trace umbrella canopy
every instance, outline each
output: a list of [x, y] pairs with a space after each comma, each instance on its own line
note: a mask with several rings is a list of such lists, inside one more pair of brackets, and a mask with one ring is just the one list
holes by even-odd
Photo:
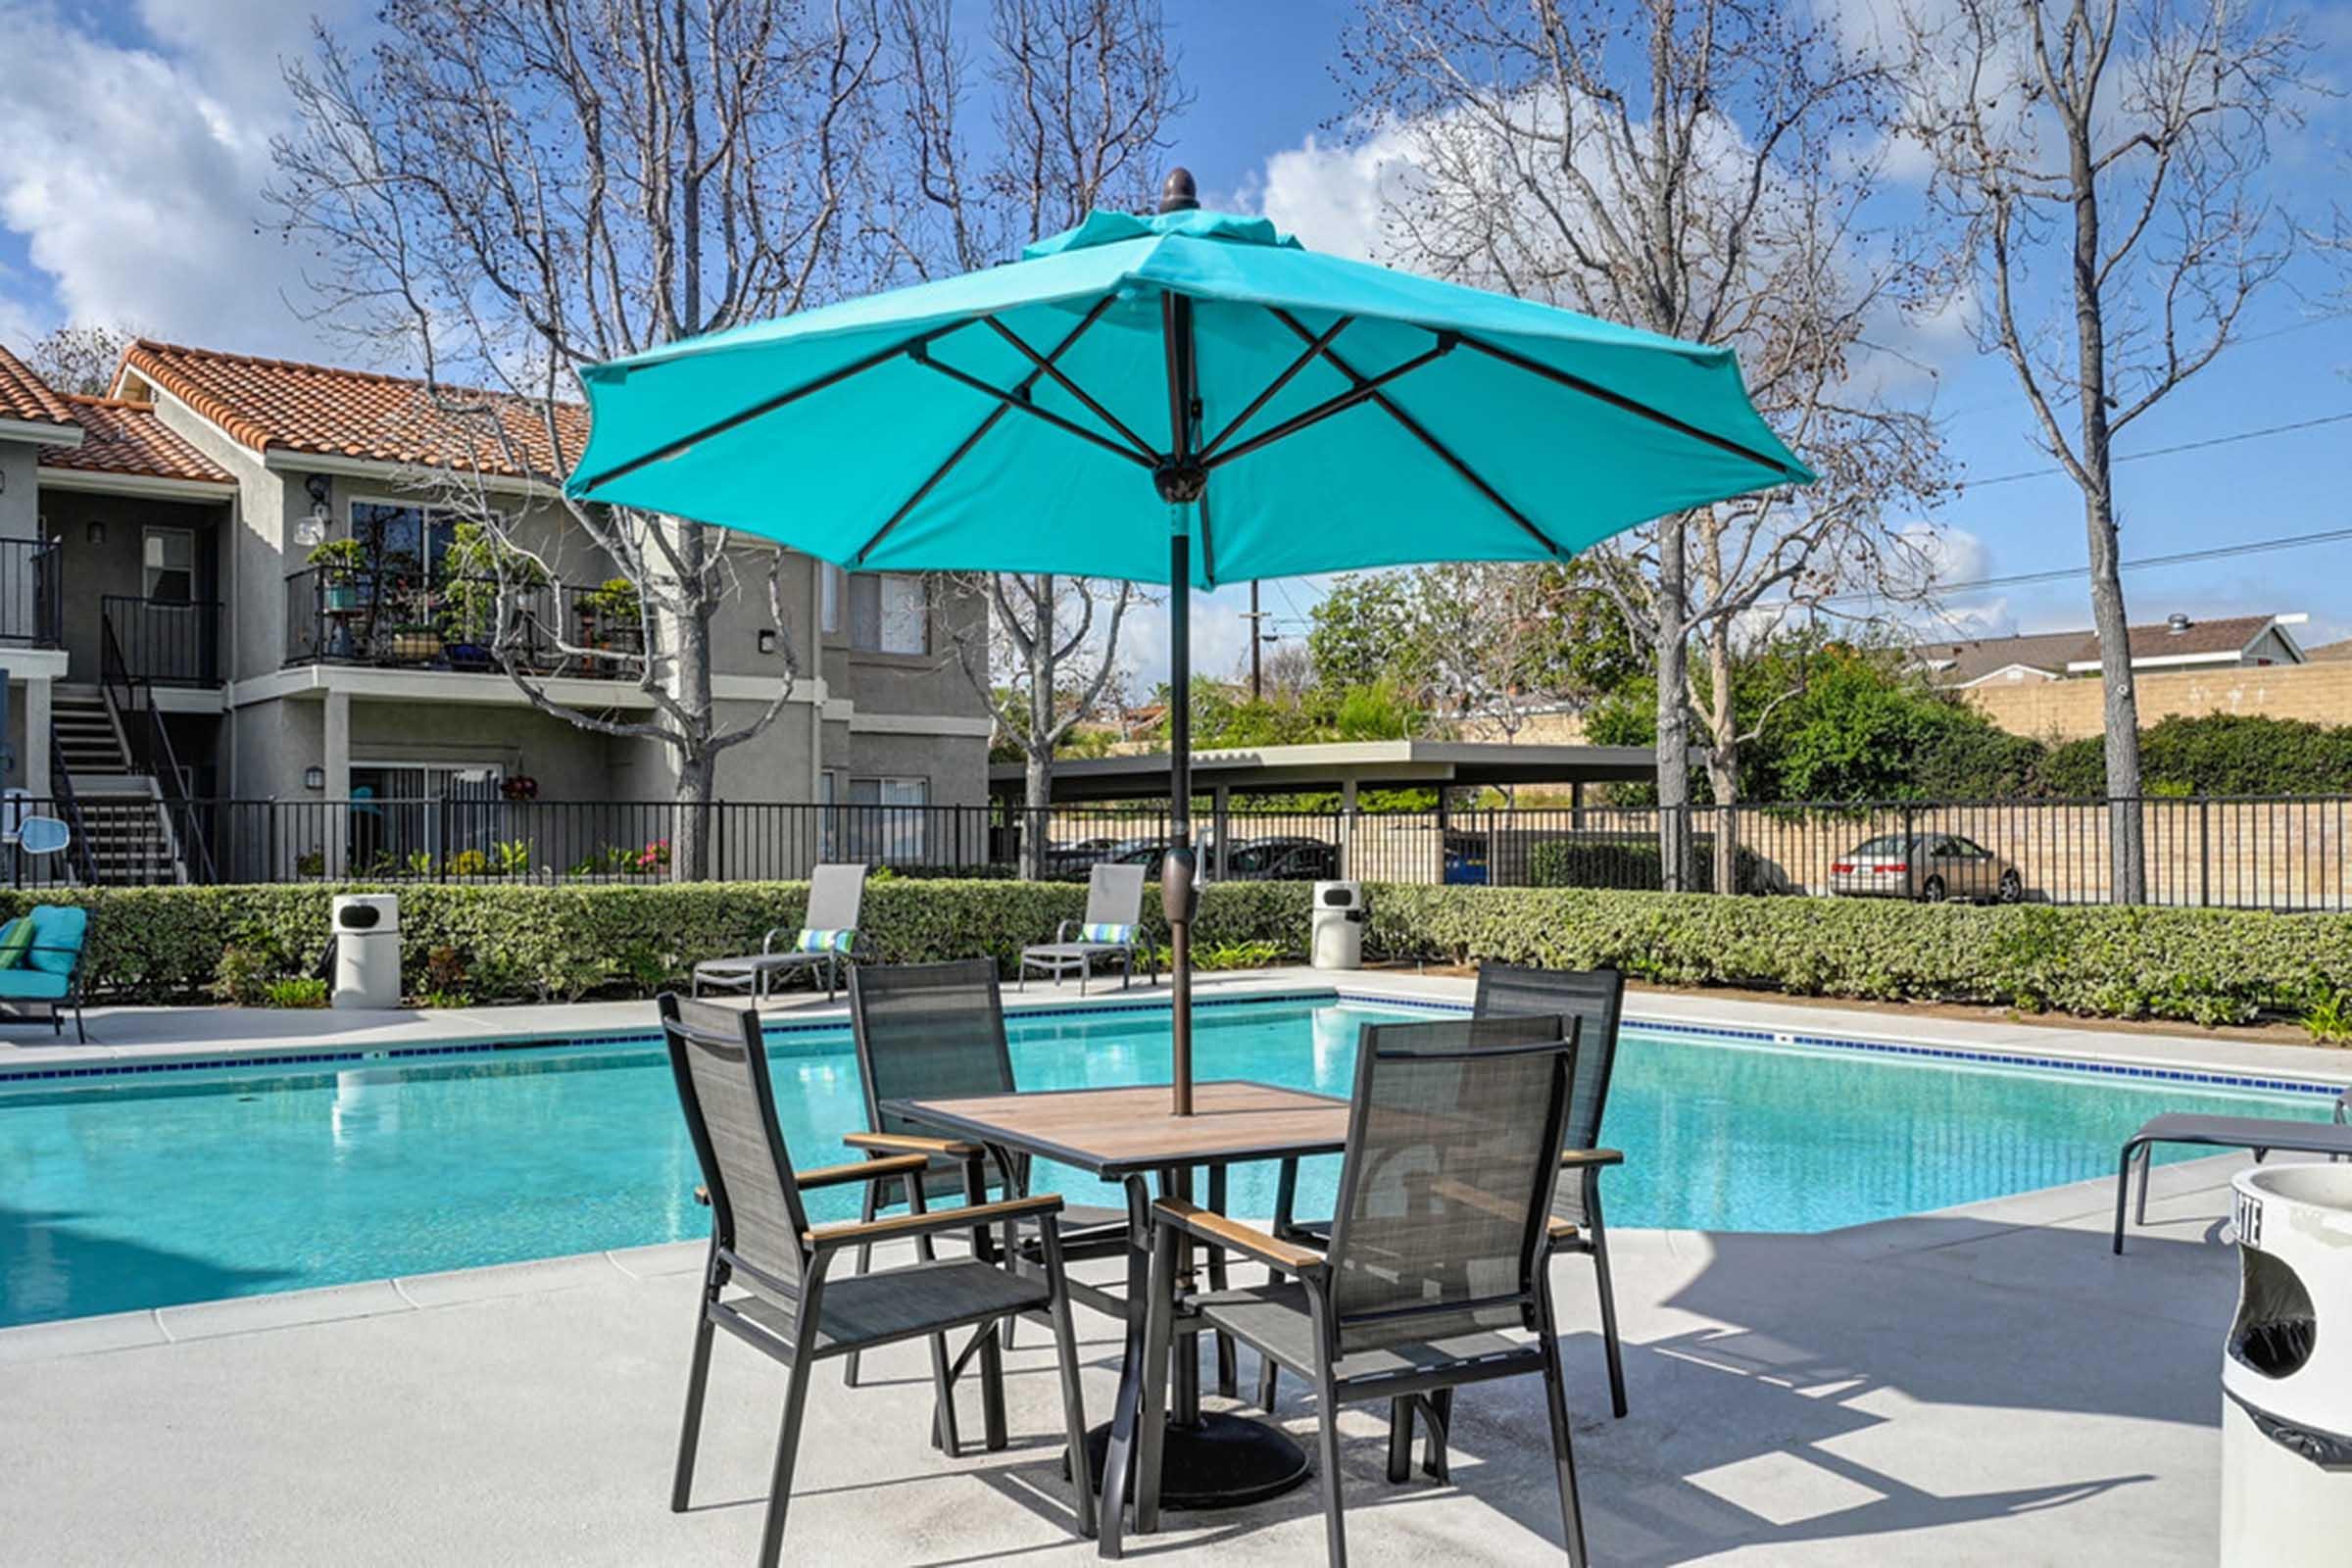
[[[1146, 217], [1101, 212], [1008, 265], [681, 342], [583, 370], [594, 432], [568, 487], [573, 496], [662, 511], [762, 534], [854, 569], [1050, 571], [1161, 583], [1171, 579], [1169, 498], [1188, 499], [1194, 585], [1442, 560], [1558, 560], [1659, 514], [1811, 476], [1749, 406], [1732, 351], [1690, 344], [1533, 303], [1305, 250], [1266, 220], [1196, 210]], [[1171, 318], [1186, 316], [1196, 398], [1189, 422], [1171, 411]]]
[[[1555, 561], [1654, 516], [1811, 476], [1752, 410], [1731, 350], [1692, 345], [1533, 303], [1307, 251], [1264, 220], [1199, 211], [1189, 173], [1174, 171], [1157, 217], [1098, 212], [1005, 266], [701, 337], [583, 369], [593, 435], [565, 488], [575, 498], [663, 512], [762, 535], [853, 569], [1037, 571], [1214, 587], [1221, 582], [1446, 560]], [[1171, 706], [1172, 840], [1161, 887], [1172, 937], [1174, 1107], [1191, 1112], [1189, 929], [1193, 910], [1188, 710]], [[1172, 683], [1181, 692], [1190, 666], [1188, 595], [1170, 602]]]

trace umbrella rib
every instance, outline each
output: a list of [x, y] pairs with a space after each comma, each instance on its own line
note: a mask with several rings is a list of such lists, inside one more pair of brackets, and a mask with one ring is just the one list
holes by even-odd
[[1500, 362], [1683, 434], [1794, 479], [1787, 464], [1607, 388], [1497, 345], [1465, 334], [1463, 344]]
[[1154, 466], [1156, 460], [1041, 407], [1017, 391], [1008, 391], [962, 370], [929, 358], [919, 343], [909, 353], [914, 362], [975, 391], [998, 400], [1004, 407], [1031, 416], [1118, 457], [1146, 467]]
[[[1002, 403], [992, 409], [941, 465], [928, 475], [851, 559], [861, 565], [873, 549], [966, 457], [1013, 405]], [[1054, 347], [1041, 364], [1041, 370], [1067, 351], [1105, 312], [1116, 297], [1108, 294], [1102, 296]], [[1034, 384], [1040, 371], [1032, 371], [1016, 390], [1024, 396]]]
[[970, 324], [968, 318], [937, 326], [882, 349], [697, 430], [639, 457], [604, 470], [575, 491], [582, 498], [606, 484], [685, 452], [701, 442], [726, 432], [905, 354], [914, 354], [932, 342]]
[[1451, 332], [1439, 332], [1436, 347], [1371, 377], [1362, 379], [1351, 389], [1298, 414], [1214, 457], [1205, 460], [1205, 466], [1212, 468], [1241, 458], [1369, 400], [1377, 399], [1381, 388], [1450, 353], [1459, 340]]
[[[1210, 499], [1208, 490], [1204, 486], [1198, 501], [1199, 536], [1202, 581], [1212, 592], [1216, 586], [1210, 514]], [[1175, 585], [1175, 591], [1189, 591], [1190, 584]]]
[[1059, 385], [1155, 466], [1160, 458], [1146, 442], [1094, 398], [1080, 387], [1048, 357], [1043, 356], [993, 315], [981, 318], [1018, 352], [1033, 363], [1037, 369]]
[[1292, 363], [1276, 377], [1202, 449], [1203, 461], [1215, 455], [1226, 441], [1251, 418], [1348, 326], [1352, 323], [1354, 317], [1342, 316], [1328, 328], [1309, 343]]
[[[1467, 483], [1556, 558], [1564, 559], [1573, 554], [1556, 543], [1467, 464], [1384, 393], [1375, 392], [1371, 401], [1436, 456]], [[1352, 383], [1365, 380], [1339, 353], [1326, 346], [1320, 355]], [[1277, 307], [1269, 307], [1273, 315], [1303, 341], [1312, 341], [1312, 335], [1292, 314]]]

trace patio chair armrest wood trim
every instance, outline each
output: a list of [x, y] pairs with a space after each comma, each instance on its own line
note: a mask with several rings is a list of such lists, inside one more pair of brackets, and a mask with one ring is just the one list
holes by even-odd
[[1565, 1170], [1585, 1168], [1601, 1168], [1622, 1163], [1625, 1157], [1622, 1152], [1605, 1149], [1565, 1151], [1561, 1157], [1561, 1168]]
[[1267, 1265], [1298, 1275], [1320, 1274], [1328, 1265], [1324, 1254], [1281, 1240], [1260, 1230], [1180, 1199], [1161, 1198], [1153, 1204], [1152, 1215], [1155, 1222], [1171, 1224], [1206, 1242], [1229, 1248]]
[[[846, 1246], [911, 1236], [971, 1229], [1001, 1221], [1057, 1214], [1064, 1205], [1060, 1195], [1050, 1194], [859, 1222], [847, 1222], [819, 1227], [804, 1233], [804, 1241], [818, 1250], [834, 1250]], [[907, 1156], [918, 1166], [925, 1162], [918, 1156]]]
[[1547, 1220], [1546, 1239], [1548, 1245], [1557, 1246], [1575, 1243], [1579, 1239], [1580, 1228], [1575, 1222], [1556, 1217]]
[[849, 1148], [884, 1153], [918, 1153], [963, 1159], [982, 1153], [980, 1146], [968, 1143], [912, 1135], [882, 1132], [862, 1132], [844, 1135], [842, 1142]]
[[917, 1153], [910, 1153], [795, 1172], [795, 1182], [804, 1190], [922, 1173], [929, 1167], [928, 1156]]

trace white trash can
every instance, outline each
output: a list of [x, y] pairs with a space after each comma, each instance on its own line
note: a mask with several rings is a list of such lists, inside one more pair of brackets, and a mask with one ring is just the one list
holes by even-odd
[[1310, 953], [1312, 966], [1319, 969], [1353, 970], [1361, 967], [1363, 932], [1367, 914], [1362, 885], [1356, 882], [1325, 881], [1313, 884]]
[[2241, 1263], [2241, 1292], [2223, 1365], [2223, 1477], [2220, 1560], [2225, 1568], [2337, 1568], [2352, 1560], [2352, 1163], [2256, 1165], [2233, 1178], [2233, 1211]]
[[340, 895], [333, 900], [334, 976], [331, 1004], [334, 1008], [396, 1008], [401, 1001], [401, 949], [397, 896], [390, 894]]

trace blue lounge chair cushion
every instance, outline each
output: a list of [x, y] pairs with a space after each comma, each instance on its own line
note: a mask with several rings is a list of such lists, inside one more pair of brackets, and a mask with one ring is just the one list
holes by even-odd
[[34, 1000], [63, 1000], [68, 992], [70, 981], [67, 975], [30, 968], [0, 969], [0, 999]]
[[0, 969], [14, 969], [23, 967], [33, 939], [33, 925], [29, 917], [19, 917], [8, 922], [5, 927], [0, 927]]
[[1133, 943], [1135, 926], [1131, 924], [1087, 924], [1082, 926], [1079, 940], [1092, 944], [1126, 945]]
[[804, 928], [800, 934], [795, 951], [815, 954], [849, 954], [855, 949], [858, 933], [855, 928], [829, 929], [815, 929]]
[[55, 976], [70, 976], [77, 966], [88, 924], [87, 910], [75, 905], [39, 905], [30, 911], [34, 943], [27, 956], [30, 967]]

